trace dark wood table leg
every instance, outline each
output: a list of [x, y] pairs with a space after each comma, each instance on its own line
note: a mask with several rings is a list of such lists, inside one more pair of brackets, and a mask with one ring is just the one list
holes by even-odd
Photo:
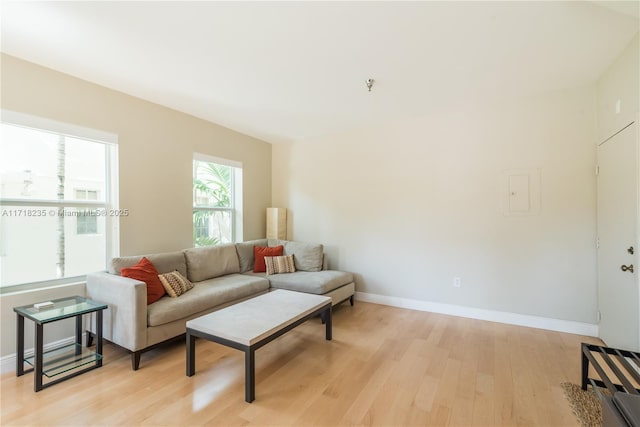
[[186, 374], [189, 378], [195, 374], [195, 337], [190, 334], [189, 330], [187, 330], [186, 337]]
[[34, 360], [34, 390], [37, 392], [43, 390], [43, 325], [36, 322], [35, 327], [35, 337]]
[[75, 316], [75, 341], [76, 345], [75, 352], [76, 355], [80, 355], [82, 351], [82, 315], [77, 315], [79, 316]]
[[245, 401], [249, 403], [253, 402], [255, 399], [255, 349], [250, 346], [245, 351]]
[[[101, 356], [97, 361], [97, 366], [100, 367], [103, 365], [103, 313], [101, 309], [96, 312], [96, 353]], [[91, 335], [91, 333], [88, 334]]]
[[325, 312], [325, 316], [324, 317], [326, 321], [325, 323], [326, 331], [326, 340], [332, 340], [332, 305], [329, 305], [329, 306]]
[[587, 390], [588, 381], [589, 363], [588, 359], [585, 352], [590, 351], [586, 343], [581, 343], [581, 384], [582, 390]]
[[16, 375], [20, 376], [24, 375], [24, 318], [21, 314], [17, 314], [17, 335], [16, 348], [17, 352], [16, 359]]

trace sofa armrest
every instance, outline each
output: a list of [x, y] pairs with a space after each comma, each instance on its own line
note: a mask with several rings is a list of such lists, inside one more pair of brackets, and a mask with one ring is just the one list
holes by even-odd
[[[88, 273], [86, 284], [88, 298], [108, 304], [108, 309], [104, 311], [103, 322], [103, 334], [104, 338], [131, 351], [135, 351], [145, 348], [147, 343], [147, 301], [146, 284], [141, 281], [104, 272]], [[90, 330], [95, 333], [95, 313], [90, 323]]]

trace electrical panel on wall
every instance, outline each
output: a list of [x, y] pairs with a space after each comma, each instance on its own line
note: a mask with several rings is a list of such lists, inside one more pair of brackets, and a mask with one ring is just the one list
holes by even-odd
[[541, 189], [540, 170], [536, 168], [530, 169], [510, 169], [502, 171], [502, 210], [504, 215], [537, 215], [540, 211], [540, 193]]

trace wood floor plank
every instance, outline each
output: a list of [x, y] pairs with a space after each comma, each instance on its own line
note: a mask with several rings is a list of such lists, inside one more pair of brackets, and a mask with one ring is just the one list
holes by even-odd
[[142, 355], [141, 370], [131, 371], [129, 354], [109, 343], [105, 343], [105, 363], [102, 367], [34, 394], [32, 373], [17, 378], [13, 373], [2, 374], [1, 382], [0, 425], [7, 426], [59, 425], [64, 426], [104, 426], [215, 425], [238, 426], [336, 425], [533, 426], [578, 426], [577, 422], [563, 396], [560, 382], [580, 382], [580, 342], [600, 343], [599, 339], [574, 335], [357, 302], [354, 308], [345, 303], [334, 310], [334, 341], [324, 340], [324, 327], [315, 318], [256, 351], [256, 400], [251, 404], [244, 402], [244, 356], [241, 352], [204, 340], [198, 340], [196, 346], [196, 375], [185, 377], [185, 342], [175, 342]]
[[495, 403], [498, 398], [498, 394], [495, 385], [494, 376], [482, 373], [477, 373], [474, 392], [475, 397], [473, 403], [472, 421], [469, 425], [497, 425], [496, 416]]
[[378, 366], [366, 383], [360, 386], [360, 391], [343, 416], [340, 422], [341, 425], [358, 425], [364, 420], [368, 410], [371, 408], [376, 398], [381, 392], [386, 382], [393, 371], [397, 369], [398, 361], [390, 360], [383, 360]]

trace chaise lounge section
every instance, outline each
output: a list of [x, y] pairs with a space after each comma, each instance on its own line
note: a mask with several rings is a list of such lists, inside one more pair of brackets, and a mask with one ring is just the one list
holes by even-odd
[[[187, 321], [275, 289], [282, 289], [331, 296], [333, 305], [349, 300], [354, 305], [355, 284], [351, 273], [328, 270], [322, 245], [290, 241], [260, 239], [242, 243], [200, 248], [192, 248], [175, 252], [113, 258], [108, 271], [87, 274], [87, 293], [89, 298], [106, 303], [110, 306], [104, 313], [103, 328], [104, 338], [131, 352], [133, 371], [139, 368], [141, 354], [185, 333]], [[177, 297], [164, 296], [151, 304], [147, 304], [147, 285], [143, 281], [121, 276], [122, 269], [136, 265], [143, 257], [147, 258], [161, 274], [177, 271], [195, 285], [192, 289]], [[268, 274], [253, 271], [255, 263], [254, 247], [272, 247], [283, 246], [283, 255], [293, 255], [296, 271], [284, 274]], [[95, 318], [91, 318], [89, 334], [95, 333]]]

